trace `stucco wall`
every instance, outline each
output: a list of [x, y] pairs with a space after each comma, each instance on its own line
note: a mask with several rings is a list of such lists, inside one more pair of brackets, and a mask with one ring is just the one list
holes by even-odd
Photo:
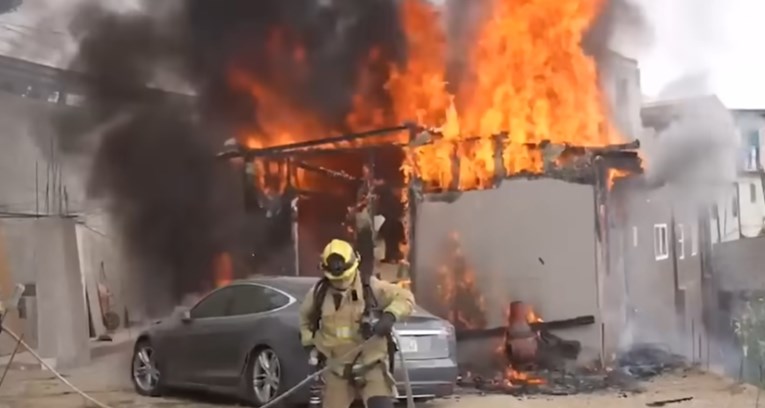
[[[416, 253], [416, 289], [419, 303], [435, 312], [444, 312], [443, 298], [439, 295], [438, 286], [445, 284], [438, 271], [448, 256], [443, 247], [444, 242], [451, 233], [457, 232], [466, 261], [475, 270], [475, 284], [484, 301], [485, 318], [489, 327], [504, 326], [507, 304], [515, 299], [529, 302], [545, 320], [563, 319], [584, 315], [596, 315], [597, 324], [589, 327], [567, 330], [558, 333], [561, 337], [582, 341], [584, 359], [595, 358], [600, 355], [601, 336], [595, 258], [595, 212], [593, 187], [548, 179], [527, 180], [518, 179], [506, 181], [495, 190], [467, 192], [454, 202], [425, 202], [418, 205], [414, 249]], [[456, 306], [467, 310], [470, 306], [466, 300]]]
[[14, 281], [27, 284], [32, 283], [36, 284], [36, 293], [34, 305], [37, 320], [28, 322], [36, 326], [36, 342], [38, 351], [43, 357], [56, 359], [56, 363], [63, 366], [81, 365], [89, 360], [87, 312], [83, 295], [84, 291], [75, 234], [75, 223], [74, 219], [54, 218], [7, 220], [0, 224], [0, 228], [6, 248], [7, 264]]
[[[698, 360], [706, 342], [702, 317], [702, 279], [700, 242], [698, 216], [695, 206], [683, 201], [681, 192], [674, 191], [667, 187], [649, 188], [627, 183], [617, 186], [615, 193], [620, 197], [611, 200], [612, 206], [619, 209], [621, 216], [611, 227], [612, 235], [618, 236], [622, 245], [623, 271], [625, 280], [627, 324], [621, 341], [624, 347], [637, 343], [656, 343], [666, 345], [676, 352]], [[657, 255], [657, 228], [666, 227], [666, 256]]]

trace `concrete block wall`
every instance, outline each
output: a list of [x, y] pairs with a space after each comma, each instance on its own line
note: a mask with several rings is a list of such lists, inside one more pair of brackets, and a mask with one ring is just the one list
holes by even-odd
[[60, 367], [70, 367], [87, 363], [90, 358], [87, 311], [83, 295], [84, 290], [80, 268], [75, 231], [75, 222], [71, 219], [48, 218], [34, 221], [33, 232], [37, 239], [40, 251], [36, 259], [37, 279], [38, 329], [39, 334], [38, 351], [42, 357], [55, 359], [56, 365]]
[[42, 357], [49, 358], [59, 367], [70, 367], [86, 364], [90, 358], [87, 311], [84, 296], [84, 288], [80, 266], [74, 220], [69, 218], [50, 217], [37, 219], [32, 218], [11, 220], [0, 223], [0, 229], [7, 247], [6, 256], [7, 264], [15, 283], [36, 284], [35, 308], [37, 319], [37, 351]]

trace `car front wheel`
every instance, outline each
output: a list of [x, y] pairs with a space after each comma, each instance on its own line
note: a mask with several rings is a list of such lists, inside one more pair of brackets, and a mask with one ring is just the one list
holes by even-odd
[[280, 359], [274, 350], [268, 347], [254, 350], [248, 363], [247, 372], [247, 394], [251, 402], [256, 406], [261, 406], [271, 401], [278, 396], [281, 390], [282, 376], [282, 369]]
[[161, 395], [162, 387], [161, 377], [157, 361], [157, 357], [154, 349], [148, 340], [142, 340], [137, 343], [134, 350], [131, 366], [131, 379], [137, 393], [144, 396], [150, 396], [155, 397]]

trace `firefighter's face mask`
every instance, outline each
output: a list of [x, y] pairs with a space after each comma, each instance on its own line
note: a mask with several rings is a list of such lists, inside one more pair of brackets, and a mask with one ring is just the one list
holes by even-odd
[[347, 261], [338, 254], [331, 254], [322, 265], [322, 269], [326, 278], [327, 278], [331, 285], [337, 289], [345, 290], [352, 284], [356, 276], [358, 268], [358, 264], [355, 260]]
[[348, 288], [352, 284], [356, 277], [359, 264], [359, 259], [358, 255], [350, 244], [344, 241], [338, 240], [333, 240], [325, 249], [322, 255], [322, 259], [320, 264], [320, 268], [333, 287], [343, 290]]

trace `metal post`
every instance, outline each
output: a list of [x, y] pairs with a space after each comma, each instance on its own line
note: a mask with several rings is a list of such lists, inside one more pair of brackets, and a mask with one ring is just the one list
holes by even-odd
[[[418, 275], [417, 271], [416, 250], [416, 231], [417, 209], [421, 185], [421, 181], [417, 175], [416, 163], [413, 163], [414, 169], [414, 173], [408, 182], [405, 193], [408, 196], [407, 201], [407, 208], [405, 208], [404, 217], [408, 217], [404, 224], [407, 226], [406, 237], [408, 249], [408, 255], [410, 288], [413, 293], [417, 294], [417, 281]], [[414, 143], [417, 136], [417, 128], [412, 125], [409, 129], [409, 142]]]

